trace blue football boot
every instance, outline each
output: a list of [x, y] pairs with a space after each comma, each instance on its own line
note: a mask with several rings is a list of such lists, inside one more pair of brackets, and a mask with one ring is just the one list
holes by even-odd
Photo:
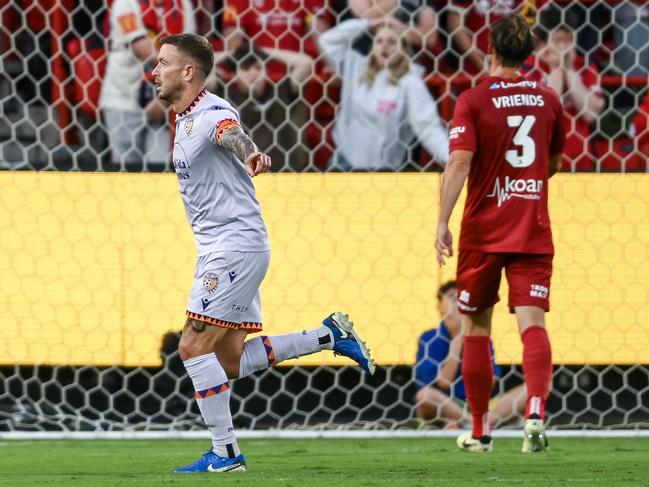
[[349, 320], [349, 316], [339, 312], [335, 312], [323, 320], [323, 324], [332, 331], [333, 339], [333, 347], [334, 355], [340, 355], [348, 357], [357, 362], [365, 371], [371, 375], [375, 374], [376, 366], [374, 361], [371, 357], [370, 351], [353, 328], [353, 323]]
[[202, 456], [202, 457], [192, 464], [174, 470], [175, 473], [202, 473], [207, 472], [214, 473], [237, 472], [246, 472], [246, 465], [244, 457], [242, 454], [234, 458], [224, 458], [217, 455], [211, 449]]

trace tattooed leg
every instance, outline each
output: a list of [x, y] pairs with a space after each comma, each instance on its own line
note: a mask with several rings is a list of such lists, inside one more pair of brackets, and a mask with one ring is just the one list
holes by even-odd
[[214, 326], [202, 321], [197, 320], [187, 317], [178, 347], [180, 357], [183, 361], [189, 358], [214, 352], [217, 344], [221, 341], [229, 329], [224, 327]]
[[187, 318], [184, 328], [184, 329], [191, 328], [194, 332], [199, 333], [204, 333], [207, 328], [208, 324], [204, 322], [196, 320], [189, 318]]

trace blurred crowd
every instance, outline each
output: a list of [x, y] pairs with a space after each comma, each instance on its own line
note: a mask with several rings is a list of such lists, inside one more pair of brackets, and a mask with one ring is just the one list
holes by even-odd
[[[170, 146], [175, 125], [173, 113], [156, 99], [151, 74], [161, 36], [190, 31], [206, 36], [215, 48], [216, 64], [207, 88], [231, 101], [239, 109], [243, 125], [260, 148], [272, 155], [274, 171], [374, 171], [441, 170], [448, 157], [447, 128], [458, 94], [488, 75], [488, 26], [512, 10], [520, 13], [534, 26], [538, 47], [524, 65], [523, 75], [557, 90], [565, 106], [568, 139], [562, 171], [647, 171], [649, 156], [649, 98], [646, 93], [649, 70], [649, 5], [645, 1], [449, 0], [85, 0], [17, 0], [1, 7], [0, 48], [0, 107], [4, 119], [0, 125], [0, 167], [14, 168], [20, 157], [38, 159], [39, 153], [28, 148], [55, 144], [43, 151], [59, 160], [74, 158], [82, 169], [127, 170], [170, 170]], [[60, 131], [57, 141], [49, 143], [26, 108], [42, 106]], [[24, 124], [35, 123], [34, 140], [24, 143], [22, 152], [14, 150]], [[54, 162], [45, 154], [45, 166]]]

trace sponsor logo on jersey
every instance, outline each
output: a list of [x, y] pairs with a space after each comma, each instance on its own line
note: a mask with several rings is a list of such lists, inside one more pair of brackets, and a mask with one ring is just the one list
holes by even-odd
[[194, 119], [193, 116], [188, 116], [190, 117], [187, 117], [184, 123], [184, 128], [187, 135], [189, 136], [191, 133], [193, 126]]
[[450, 140], [459, 138], [460, 134], [462, 134], [466, 131], [466, 127], [463, 125], [462, 125], [451, 128], [449, 134], [449, 138]]
[[507, 175], [502, 183], [500, 178], [496, 178], [492, 192], [486, 196], [489, 198], [493, 197], [497, 198], [497, 204], [500, 208], [503, 203], [512, 198], [518, 198], [536, 200], [540, 199], [543, 186], [543, 181], [534, 179], [511, 179]]
[[211, 294], [214, 290], [215, 291], [218, 285], [218, 276], [213, 273], [207, 273], [203, 276], [202, 283], [203, 287], [207, 290], [207, 292]]
[[525, 80], [514, 83], [501, 81], [492, 83], [489, 88], [493, 90], [495, 89], [518, 88], [525, 88], [523, 87], [532, 88], [536, 88], [538, 84], [537, 81], [528, 80]]
[[178, 180], [183, 180], [190, 179], [189, 165], [186, 152], [180, 143], [176, 142], [174, 144], [172, 163], [176, 172]]
[[232, 311], [243, 313], [249, 310], [248, 306], [237, 304], [235, 304], [231, 306]]
[[470, 297], [470, 293], [466, 290], [462, 290], [458, 298], [458, 305], [459, 309], [470, 312], [478, 310], [476, 306], [469, 306]]
[[237, 272], [235, 271], [230, 271], [229, 273], [229, 277], [231, 284], [234, 281], [237, 276]]
[[536, 284], [531, 284], [530, 295], [531, 297], [535, 297], [544, 299], [548, 297], [549, 291], [547, 287], [545, 286], [540, 285]]

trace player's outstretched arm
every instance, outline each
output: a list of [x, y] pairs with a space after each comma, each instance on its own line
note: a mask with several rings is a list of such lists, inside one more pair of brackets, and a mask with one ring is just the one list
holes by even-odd
[[252, 177], [269, 169], [271, 165], [271, 160], [269, 156], [258, 151], [257, 147], [247, 134], [246, 134], [237, 122], [217, 127], [216, 140], [217, 144], [232, 152], [238, 159], [245, 163], [248, 174]]
[[473, 155], [473, 151], [461, 150], [456, 150], [451, 153], [449, 161], [445, 169], [442, 188], [440, 214], [437, 231], [436, 248], [437, 260], [440, 266], [445, 264], [445, 258], [453, 256], [452, 235], [448, 227], [451, 215], [469, 172]]

